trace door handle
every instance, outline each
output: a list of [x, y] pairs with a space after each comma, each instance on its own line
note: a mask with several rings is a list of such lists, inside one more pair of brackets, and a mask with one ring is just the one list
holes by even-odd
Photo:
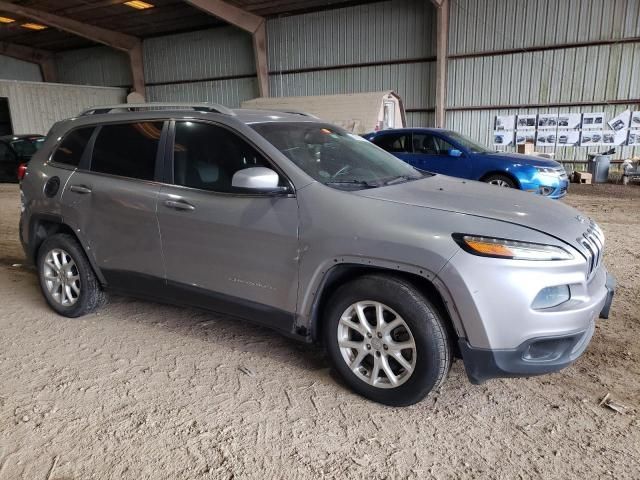
[[186, 210], [191, 211], [195, 210], [195, 206], [194, 206], [187, 202], [183, 201], [166, 200], [165, 202], [164, 202], [167, 207], [179, 210]]
[[81, 194], [89, 194], [93, 191], [91, 189], [83, 185], [71, 185], [70, 187], [70, 191]]

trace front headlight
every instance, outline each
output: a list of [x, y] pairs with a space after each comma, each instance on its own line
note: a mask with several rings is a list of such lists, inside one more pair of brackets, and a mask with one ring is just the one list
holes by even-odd
[[545, 167], [535, 166], [535, 168], [538, 172], [539, 173], [546, 175], [560, 176], [562, 172], [553, 168], [547, 167]]
[[477, 236], [462, 234], [454, 234], [453, 238], [465, 251], [480, 256], [520, 260], [546, 261], [559, 260], [568, 260], [573, 259], [573, 255], [564, 249], [556, 246], [511, 240], [499, 238]]

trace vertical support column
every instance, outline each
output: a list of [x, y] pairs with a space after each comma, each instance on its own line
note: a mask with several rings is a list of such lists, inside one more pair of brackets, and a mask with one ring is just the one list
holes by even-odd
[[436, 6], [437, 16], [437, 43], [436, 50], [437, 54], [436, 63], [436, 96], [435, 119], [435, 126], [438, 128], [445, 128], [446, 120], [446, 107], [447, 73], [448, 51], [449, 13], [449, 0], [440, 0]]
[[263, 20], [257, 28], [252, 34], [254, 50], [256, 70], [257, 74], [260, 97], [269, 97], [269, 91], [268, 67], [267, 56], [266, 21]]
[[133, 90], [145, 97], [145, 85], [144, 70], [143, 57], [142, 42], [138, 42], [135, 46], [128, 51], [132, 75], [133, 85]]
[[44, 59], [39, 62], [39, 64], [44, 82], [52, 83], [57, 81], [57, 72], [54, 57], [50, 57]]

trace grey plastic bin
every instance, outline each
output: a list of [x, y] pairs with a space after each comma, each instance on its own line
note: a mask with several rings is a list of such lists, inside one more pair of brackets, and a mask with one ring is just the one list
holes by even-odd
[[597, 154], [589, 154], [588, 168], [588, 172], [592, 174], [592, 183], [606, 183], [608, 182], [610, 166], [610, 155], [598, 153]]

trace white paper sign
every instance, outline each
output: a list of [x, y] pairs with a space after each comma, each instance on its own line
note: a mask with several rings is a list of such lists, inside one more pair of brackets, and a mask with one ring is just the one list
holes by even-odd
[[640, 111], [636, 111], [632, 113], [630, 128], [634, 128], [636, 129], [640, 128]]
[[636, 130], [633, 129], [629, 131], [629, 135], [627, 145], [632, 146], [640, 146], [640, 129], [636, 129]]
[[529, 130], [531, 131], [526, 130], [522, 131], [520, 130], [516, 132], [516, 145], [520, 145], [528, 143], [535, 143], [535, 130]]
[[538, 117], [538, 129], [544, 129], [557, 128], [558, 122], [558, 114], [539, 114]]
[[593, 113], [584, 113], [582, 121], [582, 129], [602, 129], [604, 126], [604, 116], [605, 118], [604, 112], [597, 112]]
[[556, 143], [558, 147], [571, 147], [578, 146], [580, 142], [580, 132], [577, 130], [558, 130]]
[[512, 146], [514, 143], [514, 131], [494, 131], [494, 145], [499, 146]]
[[580, 146], [597, 146], [602, 145], [603, 130], [583, 130], [581, 137]]
[[515, 115], [508, 115], [506, 116], [496, 116], [495, 123], [495, 130], [499, 131], [504, 130], [508, 131], [510, 130], [514, 130], [515, 126]]
[[582, 121], [582, 114], [578, 113], [561, 113], [558, 117], [558, 128], [569, 129], [580, 129]]
[[628, 134], [628, 130], [620, 130], [615, 132], [607, 131], [603, 133], [602, 144], [605, 145], [609, 145], [613, 146], [622, 145], [626, 142]]
[[536, 145], [544, 147], [555, 147], [557, 139], [557, 136], [555, 132], [551, 130], [543, 131], [538, 131], [536, 139]]
[[518, 115], [517, 120], [517, 129], [520, 130], [531, 130], [529, 129], [535, 130], [536, 126], [537, 114], [526, 114], [524, 115]]
[[623, 130], [629, 128], [631, 117], [631, 111], [627, 109], [623, 112], [612, 119], [608, 123], [613, 130], [618, 131]]

